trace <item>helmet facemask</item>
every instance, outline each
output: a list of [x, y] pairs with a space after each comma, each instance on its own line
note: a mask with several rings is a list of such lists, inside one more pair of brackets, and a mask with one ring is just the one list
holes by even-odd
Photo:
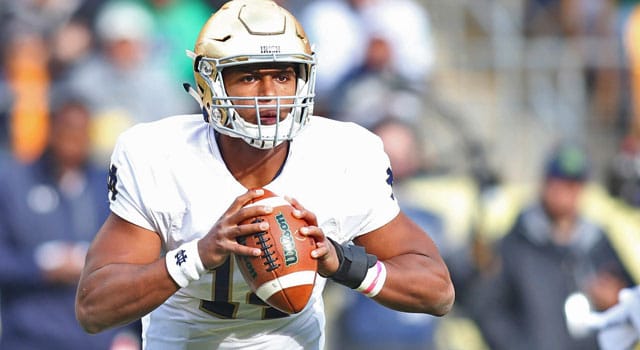
[[[228, 18], [222, 13], [222, 19], [214, 21], [216, 13], [209, 22], [213, 22], [217, 25], [206, 24], [196, 45], [196, 53], [188, 53], [194, 60], [194, 72], [198, 91], [189, 91], [201, 105], [205, 120], [211, 124], [217, 132], [233, 137], [241, 138], [251, 146], [261, 149], [273, 148], [285, 141], [293, 139], [306, 125], [313, 112], [315, 89], [315, 73], [316, 61], [301, 28], [293, 16], [270, 1], [265, 1], [262, 5], [258, 2], [233, 1], [234, 5], [222, 8], [233, 15]], [[296, 93], [292, 96], [229, 96], [225, 88], [223, 72], [225, 68], [257, 64], [268, 66], [284, 63], [293, 64], [296, 72]], [[242, 21], [244, 10], [249, 21], [260, 22], [255, 18], [260, 16], [262, 21], [271, 21], [270, 27], [283, 28], [275, 35], [271, 32], [261, 34], [251, 29], [250, 25]], [[242, 118], [238, 112], [242, 109], [255, 109], [257, 118], [255, 124]], [[264, 125], [260, 116], [267, 110], [276, 112], [276, 124]], [[222, 24], [227, 24], [229, 33], [223, 33], [225, 40], [212, 40]], [[235, 26], [226, 22], [234, 20], [242, 22], [242, 26]], [[236, 55], [219, 55], [223, 51], [227, 53], [233, 51], [240, 53]], [[265, 9], [272, 12], [264, 15]], [[264, 104], [267, 99], [273, 103]], [[254, 102], [245, 104], [248, 100]]]

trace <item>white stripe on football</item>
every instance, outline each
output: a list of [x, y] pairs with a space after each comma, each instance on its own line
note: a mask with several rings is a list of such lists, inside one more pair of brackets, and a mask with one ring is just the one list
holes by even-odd
[[315, 281], [315, 276], [317, 274], [313, 271], [300, 271], [276, 278], [263, 284], [256, 290], [256, 294], [263, 300], [267, 300], [274, 294], [288, 288], [293, 287], [307, 285], [313, 285]]
[[269, 197], [257, 201], [253, 203], [246, 205], [245, 208], [253, 207], [258, 205], [275, 207], [280, 206], [287, 206], [291, 204], [282, 197]]

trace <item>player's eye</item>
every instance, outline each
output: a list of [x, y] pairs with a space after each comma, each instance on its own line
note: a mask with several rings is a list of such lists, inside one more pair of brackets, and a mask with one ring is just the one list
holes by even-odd
[[295, 80], [296, 76], [296, 75], [295, 71], [291, 68], [286, 69], [278, 73], [276, 79], [281, 82], [285, 82], [289, 80]]
[[277, 81], [281, 82], [285, 82], [291, 79], [290, 74], [284, 73], [282, 73], [276, 76]]
[[258, 78], [255, 75], [251, 74], [246, 74], [241, 77], [241, 81], [247, 83], [255, 82]]

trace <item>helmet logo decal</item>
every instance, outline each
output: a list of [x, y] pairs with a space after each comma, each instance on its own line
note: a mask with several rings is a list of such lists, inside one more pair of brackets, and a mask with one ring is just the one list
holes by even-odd
[[260, 53], [263, 54], [280, 53], [281, 51], [280, 45], [261, 45], [260, 48]]

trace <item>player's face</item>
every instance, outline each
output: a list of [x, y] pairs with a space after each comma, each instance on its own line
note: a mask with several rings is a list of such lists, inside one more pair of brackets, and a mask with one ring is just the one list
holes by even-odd
[[[250, 97], [256, 96], [261, 97], [294, 96], [296, 92], [296, 72], [292, 65], [288, 64], [282, 64], [274, 65], [272, 64], [268, 66], [264, 65], [244, 65], [228, 68], [223, 71], [227, 96]], [[260, 108], [260, 122], [264, 125], [276, 124], [277, 111], [275, 107], [277, 100], [276, 98], [267, 98], [258, 100], [258, 105], [273, 105], [273, 107]], [[257, 111], [253, 108], [237, 108], [236, 110], [244, 120], [256, 124], [257, 122]], [[243, 105], [254, 106], [255, 100], [232, 100], [233, 105]], [[289, 112], [291, 108], [281, 108], [280, 115], [281, 120], [285, 118]], [[279, 104], [292, 104], [294, 99], [282, 99]]]

